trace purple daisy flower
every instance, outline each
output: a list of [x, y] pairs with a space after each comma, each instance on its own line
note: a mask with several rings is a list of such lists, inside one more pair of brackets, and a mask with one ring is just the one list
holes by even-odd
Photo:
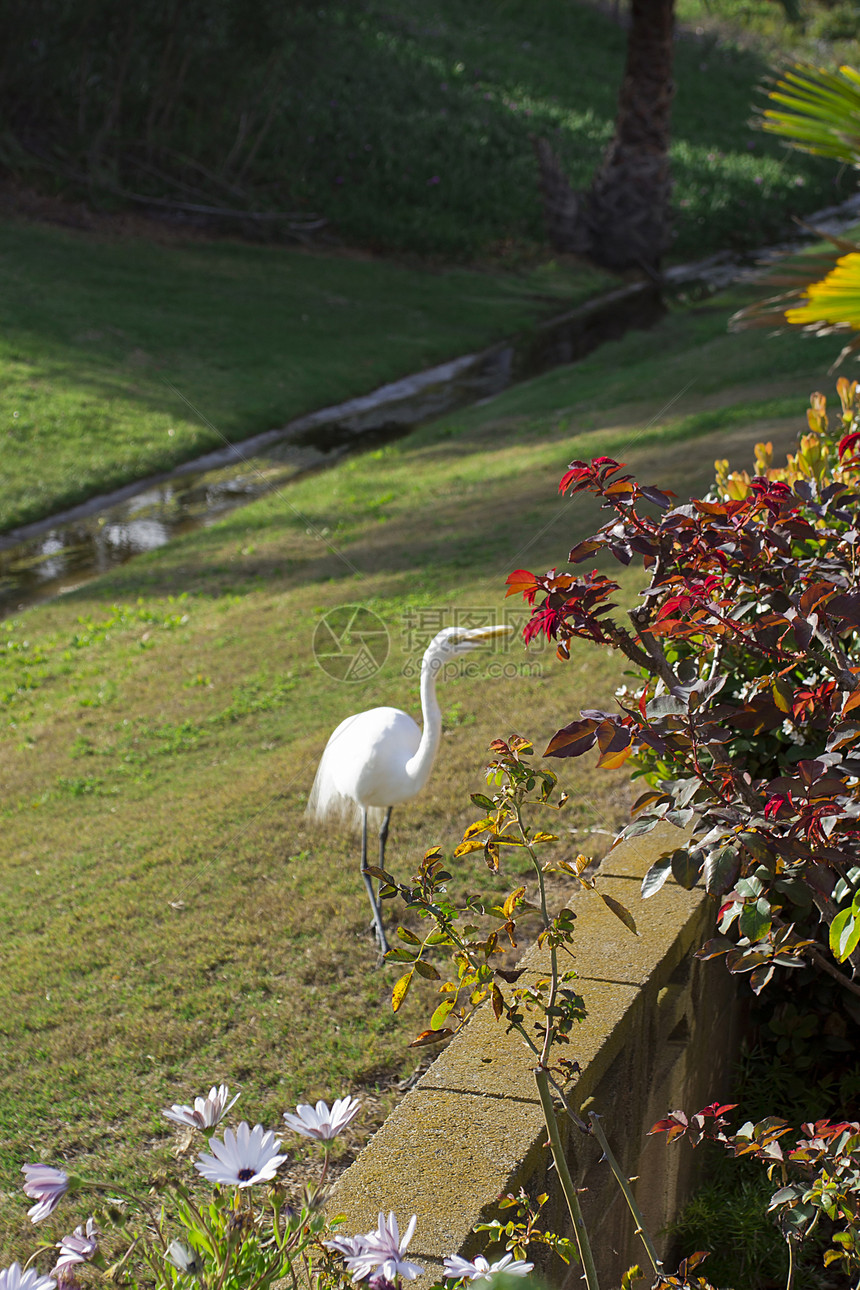
[[39, 1164], [34, 1165], [26, 1164], [21, 1167], [25, 1176], [24, 1191], [27, 1196], [37, 1202], [28, 1211], [28, 1215], [34, 1224], [51, 1214], [57, 1206], [69, 1187], [69, 1179], [65, 1172], [47, 1165]]

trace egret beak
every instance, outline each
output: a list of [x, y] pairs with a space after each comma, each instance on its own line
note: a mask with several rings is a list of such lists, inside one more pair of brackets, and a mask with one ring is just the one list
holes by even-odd
[[499, 624], [490, 626], [469, 629], [465, 634], [465, 639], [475, 646], [491, 643], [495, 639], [507, 636], [513, 633], [514, 627], [510, 624]]

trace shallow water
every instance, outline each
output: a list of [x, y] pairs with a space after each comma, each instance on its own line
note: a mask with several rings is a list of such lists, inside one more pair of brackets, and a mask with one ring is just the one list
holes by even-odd
[[22, 527], [0, 537], [0, 617], [69, 590], [142, 553], [159, 547], [181, 534], [212, 523], [226, 513], [360, 449], [365, 450], [403, 435], [419, 425], [498, 393], [515, 383], [586, 355], [603, 342], [620, 337], [632, 327], [650, 327], [666, 311], [657, 289], [638, 283], [556, 318], [528, 335], [387, 385], [372, 393], [298, 419], [281, 428], [216, 451], [164, 474], [91, 500], [60, 515]]
[[[0, 535], [0, 617], [75, 588], [143, 552], [159, 548], [178, 535], [210, 524], [230, 511], [314, 471], [325, 468], [351, 452], [378, 446], [442, 415], [487, 399], [516, 383], [586, 356], [605, 342], [622, 337], [628, 330], [653, 326], [665, 312], [663, 297], [655, 285], [637, 282], [540, 325], [533, 332], [381, 387], [372, 393], [314, 413], [237, 444], [229, 445], [163, 474], [131, 484], [62, 513]], [[797, 250], [807, 238], [739, 257], [724, 252], [694, 265], [673, 267], [663, 278], [664, 291], [683, 298], [700, 297], [763, 273], [762, 264]], [[824, 232], [840, 233], [860, 219], [860, 195], [809, 218], [809, 224]]]

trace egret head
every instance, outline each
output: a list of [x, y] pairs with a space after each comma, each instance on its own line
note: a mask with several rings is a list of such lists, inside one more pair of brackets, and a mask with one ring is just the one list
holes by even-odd
[[455, 657], [491, 643], [495, 640], [509, 636], [514, 630], [511, 624], [501, 624], [476, 628], [454, 627], [445, 628], [433, 638], [424, 655], [424, 664], [438, 668]]

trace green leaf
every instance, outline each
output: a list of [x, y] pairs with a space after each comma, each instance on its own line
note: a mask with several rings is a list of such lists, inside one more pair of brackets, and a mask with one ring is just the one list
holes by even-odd
[[399, 938], [408, 944], [415, 946], [421, 945], [421, 939], [409, 930], [401, 926], [397, 928], [397, 934]]
[[426, 962], [420, 960], [415, 962], [414, 966], [414, 970], [422, 977], [429, 980], [441, 980], [440, 975], [437, 969], [432, 965]]
[[731, 889], [737, 874], [739, 864], [737, 847], [729, 845], [709, 851], [704, 863], [704, 874], [706, 890], [712, 895], [718, 896]]
[[671, 867], [672, 873], [679, 885], [690, 891], [695, 886], [700, 876], [702, 867], [701, 856], [684, 848], [675, 851], [671, 857]]
[[396, 886], [396, 879], [386, 871], [374, 865], [367, 865], [364, 871], [369, 875], [376, 878], [380, 881], [392, 886]]
[[757, 942], [767, 935], [772, 925], [772, 915], [770, 905], [764, 897], [760, 897], [753, 903], [746, 903], [740, 915], [739, 926], [742, 935], [746, 936], [751, 942]]
[[407, 962], [411, 963], [414, 959], [414, 954], [402, 947], [396, 947], [389, 950], [384, 957], [387, 962]]
[[860, 920], [853, 907], [840, 912], [831, 924], [829, 938], [831, 951], [839, 963], [844, 962], [855, 949], [860, 941]]
[[471, 800], [475, 805], [488, 812], [495, 810], [495, 803], [486, 794], [475, 793], [471, 795]]
[[435, 1031], [443, 1028], [448, 1018], [454, 1007], [455, 1002], [454, 999], [446, 999], [439, 1004], [432, 1015], [430, 1022], [430, 1029]]
[[644, 877], [641, 887], [641, 898], [647, 898], [658, 892], [667, 879], [671, 871], [672, 859], [672, 853], [666, 853], [653, 864]]

